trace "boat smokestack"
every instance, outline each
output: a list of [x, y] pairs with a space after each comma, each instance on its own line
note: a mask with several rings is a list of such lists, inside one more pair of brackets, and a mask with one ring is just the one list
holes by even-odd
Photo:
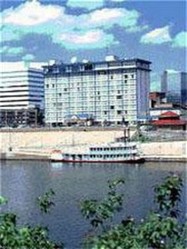
[[126, 127], [125, 126], [124, 133], [124, 142], [130, 141], [130, 128]]
[[126, 142], [126, 127], [124, 130], [124, 142]]
[[128, 135], [128, 141], [130, 141], [130, 128], [129, 127], [127, 131], [128, 133], [127, 137]]

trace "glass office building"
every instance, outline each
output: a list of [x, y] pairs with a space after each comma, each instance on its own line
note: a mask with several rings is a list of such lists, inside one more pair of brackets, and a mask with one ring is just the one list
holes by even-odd
[[150, 66], [151, 62], [140, 59], [126, 59], [120, 60], [115, 57], [107, 56], [103, 62], [84, 62], [71, 64], [55, 63], [44, 67], [45, 97], [45, 123], [53, 125], [60, 125], [64, 123], [66, 116], [81, 114], [87, 114], [93, 116], [95, 121], [100, 122], [120, 123], [123, 121], [135, 122], [139, 120], [146, 120], [149, 115], [149, 104], [148, 97], [150, 85]]

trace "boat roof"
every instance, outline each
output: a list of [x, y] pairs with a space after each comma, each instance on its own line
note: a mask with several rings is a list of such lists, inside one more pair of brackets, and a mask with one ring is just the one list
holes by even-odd
[[114, 143], [109, 143], [98, 145], [93, 145], [89, 147], [92, 148], [98, 148], [105, 147], [103, 148], [107, 147], [109, 148], [110, 147], [121, 147], [128, 146], [132, 146], [138, 144], [135, 142], [112, 142]]

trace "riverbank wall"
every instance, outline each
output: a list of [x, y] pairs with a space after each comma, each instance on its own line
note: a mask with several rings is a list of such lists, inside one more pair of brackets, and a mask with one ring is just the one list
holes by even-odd
[[14, 130], [4, 131], [0, 131], [0, 150], [2, 153], [8, 151], [11, 146], [13, 151], [29, 150], [33, 150], [37, 149], [41, 151], [50, 151], [53, 149], [59, 149], [68, 146], [74, 146], [96, 144], [100, 144], [109, 142], [113, 141], [117, 138], [124, 136], [123, 129], [104, 129], [78, 129], [70, 130], [66, 129], [56, 130], [32, 130], [32, 129], [25, 131]]
[[[40, 160], [48, 160], [51, 152], [56, 149], [62, 150], [65, 148], [69, 148], [73, 146], [84, 146], [86, 147], [92, 144], [97, 145], [110, 142], [114, 140], [123, 136], [123, 128], [109, 129], [107, 128], [87, 129], [80, 129], [70, 130], [66, 129], [56, 130], [37, 130], [17, 131], [19, 130], [0, 131], [0, 159], [20, 159], [33, 160], [33, 159]], [[140, 151], [147, 161], [187, 161], [187, 141], [173, 141], [171, 142], [156, 142], [140, 143], [139, 146]], [[132, 131], [131, 134], [132, 135], [135, 131]]]

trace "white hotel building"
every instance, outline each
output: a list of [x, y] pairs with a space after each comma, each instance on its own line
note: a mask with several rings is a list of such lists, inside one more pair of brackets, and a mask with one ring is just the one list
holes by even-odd
[[36, 112], [34, 110], [44, 108], [44, 81], [43, 70], [41, 64], [37, 63], [26, 64], [23, 62], [1, 62], [0, 65], [0, 121], [3, 125], [22, 124], [30, 122], [36, 123], [35, 116]]
[[64, 123], [67, 116], [82, 114], [92, 115], [97, 122], [102, 122], [107, 121], [113, 123], [121, 123], [123, 120], [131, 122], [135, 122], [148, 119], [149, 113], [149, 102], [148, 97], [150, 86], [150, 66], [151, 62], [140, 59], [124, 59], [120, 60], [113, 56], [107, 56], [103, 62], [86, 62], [67, 64], [59, 63], [54, 63], [44, 67], [45, 87], [45, 120], [47, 124], [54, 125], [60, 125]]

